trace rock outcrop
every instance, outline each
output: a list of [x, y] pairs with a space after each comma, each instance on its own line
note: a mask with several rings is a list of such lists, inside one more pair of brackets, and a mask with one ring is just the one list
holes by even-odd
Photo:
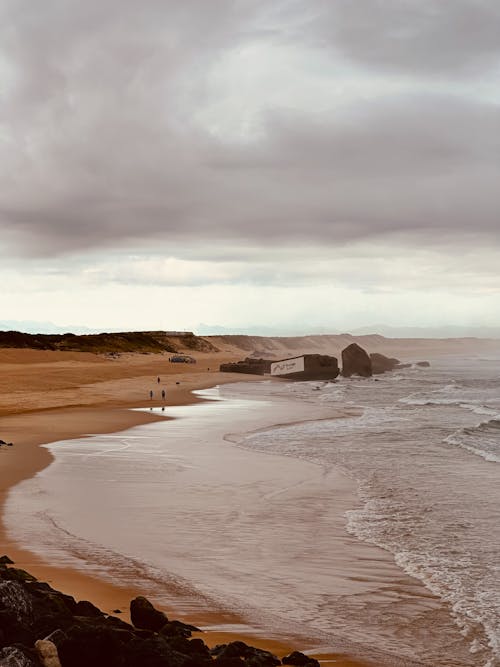
[[[87, 667], [103, 665], [111, 667], [277, 667], [282, 664], [278, 658], [269, 652], [237, 641], [219, 645], [211, 649], [199, 638], [192, 638], [192, 632], [199, 631], [196, 627], [174, 620], [170, 620], [144, 597], [135, 597], [130, 606], [132, 624], [102, 612], [89, 601], [76, 602], [73, 598], [54, 589], [47, 583], [40, 582], [24, 571], [10, 566], [12, 562], [6, 555], [0, 559], [0, 667]], [[284, 659], [283, 663], [303, 667], [319, 667], [317, 661], [303, 654], [295, 652]]]
[[382, 354], [378, 353], [370, 353], [370, 358], [372, 366], [372, 374], [381, 374], [389, 371], [393, 371], [400, 363], [399, 359], [394, 358], [390, 358]]
[[168, 623], [168, 618], [163, 612], [156, 610], [152, 604], [144, 596], [138, 596], [132, 600], [130, 604], [131, 620], [135, 627], [148, 630], [155, 632], [159, 631], [164, 625]]
[[356, 375], [364, 377], [368, 377], [372, 376], [372, 363], [368, 354], [365, 350], [355, 343], [349, 344], [349, 346], [342, 350], [342, 377], [351, 377], [352, 375]]

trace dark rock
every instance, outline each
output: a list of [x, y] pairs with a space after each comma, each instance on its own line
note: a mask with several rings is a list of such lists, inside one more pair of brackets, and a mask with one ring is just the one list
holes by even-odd
[[179, 621], [175, 620], [174, 621], [170, 621], [161, 627], [160, 631], [162, 635], [167, 636], [173, 636], [190, 637], [193, 632], [201, 632], [200, 629], [192, 625], [185, 624]]
[[33, 620], [33, 603], [31, 598], [20, 583], [16, 581], [9, 580], [0, 582], [0, 610], [4, 610], [8, 613], [13, 614], [19, 623], [31, 623]]
[[163, 612], [156, 610], [149, 600], [142, 596], [138, 596], [131, 601], [130, 606], [130, 611], [132, 624], [136, 627], [157, 632], [168, 622], [168, 618]]
[[210, 652], [208, 648], [201, 639], [193, 639], [191, 640], [180, 636], [167, 638], [166, 641], [171, 649], [181, 654], [197, 658], [202, 657], [207, 660], [211, 660]]
[[45, 639], [54, 643], [57, 648], [60, 644], [64, 642], [67, 638], [66, 634], [60, 629], [57, 629], [44, 638]]
[[97, 617], [104, 616], [103, 612], [90, 602], [85, 600], [77, 602], [74, 612], [75, 616], [92, 617]]
[[4, 579], [8, 579], [12, 581], [25, 582], [32, 581], [30, 582], [35, 582], [36, 578], [24, 570], [10, 567], [3, 570], [2, 577]]
[[[8, 567], [6, 562], [0, 570], [0, 667], [41, 667], [42, 663], [56, 662], [58, 656], [62, 667], [204, 667], [243, 667], [277, 667], [281, 662], [270, 653], [247, 645], [243, 642], [234, 642], [217, 647], [212, 653], [200, 638], [190, 639], [191, 633], [200, 630], [194, 626], [177, 621], [169, 621], [165, 614], [155, 609], [146, 598], [140, 597], [131, 602], [131, 617], [136, 627], [114, 616], [107, 616], [88, 601], [75, 602], [74, 598], [65, 595], [51, 588], [49, 584], [38, 581], [23, 571]], [[40, 656], [32, 649], [33, 645], [38, 648]]]
[[113, 610], [113, 613], [119, 614], [123, 613], [120, 609], [117, 609]]
[[34, 653], [24, 646], [8, 646], [0, 650], [0, 667], [40, 667], [40, 664]]
[[198, 638], [188, 640], [189, 650], [186, 652], [190, 655], [203, 655], [210, 659], [210, 653], [209, 649], [205, 644], [202, 639]]
[[294, 651], [289, 655], [282, 658], [282, 663], [299, 667], [320, 667], [319, 661], [304, 654], [298, 651]]
[[350, 377], [353, 375], [358, 375], [364, 377], [371, 377], [372, 373], [372, 366], [370, 358], [365, 350], [355, 343], [352, 343], [342, 351], [342, 375], [345, 377]]
[[430, 362], [426, 361], [419, 361], [421, 362], [416, 362], [416, 366], [421, 367], [430, 367]]
[[48, 593], [43, 599], [45, 603], [54, 614], [58, 614], [67, 616], [71, 616], [74, 612], [74, 609], [69, 605], [67, 600], [62, 596], [55, 593]]
[[126, 647], [124, 654], [123, 667], [196, 667], [191, 657], [178, 653], [171, 649], [164, 639], [157, 635], [146, 640], [132, 640]]
[[27, 590], [39, 603], [45, 606], [48, 613], [51, 609], [54, 612], [66, 615], [71, 615], [75, 613], [77, 603], [72, 596], [67, 595], [55, 590], [46, 583], [35, 581], [28, 583]]
[[[138, 632], [132, 625], [116, 617], [112, 616], [108, 616], [105, 620], [105, 624], [110, 626], [131, 632], [137, 634]], [[147, 636], [150, 636], [149, 630]]]
[[7, 565], [14, 564], [14, 560], [13, 562], [7, 555], [4, 555], [0, 557], [0, 565]]
[[62, 667], [89, 667], [89, 665], [106, 665], [106, 667], [122, 667], [124, 653], [128, 644], [134, 640], [134, 633], [104, 624], [103, 619], [87, 619], [82, 617], [66, 631], [66, 638], [58, 646], [58, 651]]
[[22, 644], [30, 646], [33, 644], [36, 639], [36, 635], [29, 623], [24, 623], [20, 622], [15, 613], [10, 611], [0, 610], [1, 645], [2, 646], [8, 646], [12, 644]]
[[218, 665], [224, 661], [235, 658], [241, 658], [245, 660], [246, 665], [252, 665], [256, 667], [272, 667], [280, 664], [280, 660], [274, 655], [267, 651], [249, 646], [241, 641], [235, 641], [228, 644], [218, 645], [210, 651], [211, 655], [216, 657], [215, 661]]
[[228, 657], [224, 656], [220, 656], [213, 660], [213, 665], [217, 667], [245, 667], [245, 661], [243, 658], [236, 656]]
[[210, 654], [215, 658], [224, 656], [225, 657], [246, 657], [248, 647], [244, 642], [240, 641], [235, 641], [228, 644], [223, 644], [217, 645], [210, 650]]
[[372, 353], [369, 355], [371, 361], [373, 374], [381, 374], [385, 372], [392, 371], [397, 367], [400, 362], [395, 358], [390, 358], [382, 354], [378, 353]]

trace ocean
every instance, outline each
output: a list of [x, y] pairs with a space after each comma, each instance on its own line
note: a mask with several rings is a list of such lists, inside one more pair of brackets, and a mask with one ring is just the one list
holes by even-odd
[[47, 468], [10, 491], [5, 519], [10, 536], [49, 561], [91, 571], [106, 579], [138, 583], [146, 593], [167, 604], [174, 599], [186, 613], [215, 608], [236, 613], [250, 627], [266, 634], [304, 636], [318, 649], [341, 647], [374, 656], [385, 664], [462, 665], [497, 667], [500, 661], [500, 358], [454, 358], [435, 359], [430, 368], [414, 367], [372, 378], [300, 383], [262, 381], [225, 385], [198, 393], [208, 400], [195, 405], [165, 409], [164, 415], [174, 418], [104, 437], [99, 435], [48, 445], [56, 460]]

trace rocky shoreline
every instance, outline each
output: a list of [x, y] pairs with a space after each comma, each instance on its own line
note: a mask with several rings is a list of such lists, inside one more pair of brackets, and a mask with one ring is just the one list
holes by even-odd
[[105, 614], [89, 601], [76, 601], [73, 597], [60, 592], [21, 569], [12, 567], [13, 563], [7, 555], [0, 558], [0, 667], [85, 667], [91, 666], [122, 667], [277, 667], [282, 664], [303, 667], [319, 667], [319, 661], [296, 651], [281, 659], [269, 652], [237, 641], [209, 648], [200, 637], [192, 637], [192, 632], [201, 632], [198, 628], [175, 620], [171, 620], [143, 597], [135, 597], [130, 604], [131, 625], [116, 616]]

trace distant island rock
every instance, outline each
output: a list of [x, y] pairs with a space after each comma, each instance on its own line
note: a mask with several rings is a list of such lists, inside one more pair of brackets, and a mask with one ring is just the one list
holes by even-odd
[[370, 353], [370, 358], [372, 366], [372, 374], [381, 374], [389, 371], [393, 371], [400, 364], [399, 360], [395, 358], [391, 358], [379, 353]]
[[356, 343], [353, 343], [342, 350], [342, 377], [350, 377], [353, 375], [357, 375], [363, 377], [371, 377], [373, 373], [372, 368], [372, 362], [367, 352]]

